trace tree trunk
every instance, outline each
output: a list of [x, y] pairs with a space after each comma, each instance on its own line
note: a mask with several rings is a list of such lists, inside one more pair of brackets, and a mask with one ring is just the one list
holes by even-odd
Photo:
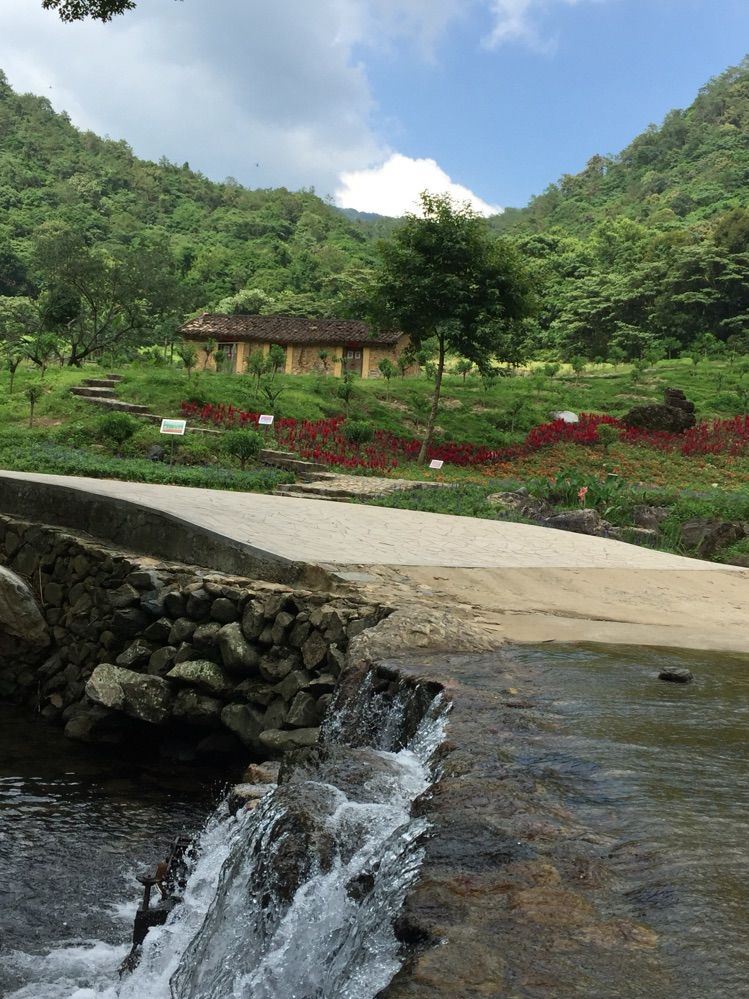
[[440, 336], [437, 370], [435, 376], [435, 385], [431, 408], [424, 437], [417, 461], [418, 465], [423, 466], [426, 462], [428, 449], [431, 444], [439, 406], [441, 388], [445, 362], [445, 345], [444, 336]]

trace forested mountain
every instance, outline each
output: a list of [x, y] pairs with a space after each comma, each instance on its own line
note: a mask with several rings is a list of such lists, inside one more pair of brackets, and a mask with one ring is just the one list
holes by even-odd
[[[0, 340], [53, 330], [65, 336], [67, 356], [81, 359], [126, 341], [144, 343], [163, 339], [188, 313], [203, 309], [347, 316], [356, 308], [379, 238], [390, 236], [398, 220], [338, 210], [309, 191], [249, 190], [230, 179], [215, 184], [186, 165], [140, 161], [127, 145], [78, 130], [44, 98], [14, 93], [0, 72]], [[538, 313], [512, 341], [512, 361], [539, 354], [617, 359], [688, 352], [749, 351], [749, 59], [710, 82], [686, 111], [671, 111], [660, 128], [649, 128], [617, 157], [595, 156], [580, 175], [564, 177], [526, 207], [491, 219], [488, 225], [518, 246], [537, 287]]]
[[736, 207], [749, 208], [749, 57], [738, 66], [729, 69], [702, 88], [693, 104], [685, 110], [671, 110], [660, 126], [652, 125], [617, 156], [594, 155], [580, 174], [564, 176], [522, 210], [513, 210], [495, 219], [498, 229], [521, 228], [527, 231], [543, 231], [556, 225], [579, 236], [589, 233], [596, 224], [614, 216], [623, 216], [655, 227], [698, 226]]
[[511, 210], [492, 221], [492, 226], [518, 243], [534, 272], [540, 289], [540, 313], [531, 337], [570, 356], [578, 354], [590, 357], [640, 356], [649, 352], [746, 350], [749, 331], [749, 58], [708, 83], [688, 110], [669, 112], [660, 128], [650, 127], [616, 157], [594, 156], [580, 175], [564, 177], [522, 210]]
[[265, 291], [278, 311], [328, 313], [342, 310], [348, 297], [349, 285], [372, 256], [372, 233], [362, 223], [350, 220], [310, 192], [293, 193], [286, 190], [248, 190], [231, 179], [215, 184], [189, 168], [163, 161], [158, 164], [137, 159], [128, 145], [75, 129], [66, 115], [55, 113], [45, 98], [14, 93], [0, 72], [0, 295], [35, 295], [50, 282], [37, 251], [41, 236], [67, 230], [89, 246], [125, 254], [129, 248], [156, 247], [172, 259], [184, 311], [215, 307], [222, 299], [248, 287]]

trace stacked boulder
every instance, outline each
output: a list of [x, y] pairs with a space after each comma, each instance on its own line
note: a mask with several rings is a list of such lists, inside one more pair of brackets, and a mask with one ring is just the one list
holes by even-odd
[[689, 401], [682, 390], [678, 389], [666, 388], [664, 392], [664, 404], [650, 404], [634, 407], [624, 416], [623, 421], [627, 427], [653, 431], [663, 431], [673, 433], [682, 433], [696, 425], [695, 404]]
[[390, 613], [388, 609], [351, 598], [333, 600], [329, 595], [210, 573], [115, 552], [53, 528], [43, 528], [0, 517], [0, 550], [14, 570], [36, 584], [43, 612], [54, 644], [34, 661], [0, 654], [0, 695], [32, 704], [47, 718], [61, 722], [70, 737], [86, 741], [123, 743], [151, 738], [156, 733], [199, 755], [243, 749], [260, 758], [313, 743], [343, 667], [349, 640]]

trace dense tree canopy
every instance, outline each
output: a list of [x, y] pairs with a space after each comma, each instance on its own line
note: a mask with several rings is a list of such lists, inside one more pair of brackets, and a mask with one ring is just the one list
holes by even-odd
[[14, 93], [0, 72], [0, 295], [39, 295], [46, 278], [39, 270], [35, 244], [42, 226], [52, 224], [75, 231], [89, 247], [98, 247], [109, 253], [132, 246], [140, 240], [165, 244], [173, 258], [183, 295], [184, 311], [215, 310], [221, 301], [251, 289], [266, 294], [278, 313], [330, 315], [345, 313], [352, 290], [374, 259], [374, 238], [363, 223], [350, 220], [309, 191], [247, 190], [231, 178], [215, 184], [189, 168], [163, 160], [158, 164], [137, 159], [125, 142], [114, 142], [74, 128], [65, 114], [56, 114], [46, 99]]
[[544, 294], [538, 333], [544, 345], [567, 355], [640, 357], [654, 349], [687, 349], [708, 335], [718, 344], [749, 339], [749, 140], [749, 59], [704, 86], [691, 108], [669, 113], [660, 128], [651, 127], [617, 157], [594, 156], [580, 175], [564, 177], [525, 208], [493, 219], [491, 225], [511, 238], [528, 258]]
[[[340, 212], [308, 191], [248, 190], [231, 178], [216, 184], [183, 164], [145, 162], [135, 157], [128, 145], [76, 130], [66, 115], [55, 113], [46, 98], [15, 94], [0, 71], [0, 298], [26, 301], [20, 312], [32, 326], [28, 305], [46, 329], [68, 337], [82, 321], [81, 300], [62, 257], [48, 254], [50, 232], [75, 234], [78, 249], [72, 259], [85, 259], [118, 280], [121, 343], [155, 343], [177, 319], [198, 311], [263, 312], [326, 316], [361, 316], [380, 237], [391, 237], [411, 223]], [[694, 351], [696, 345], [742, 350], [749, 337], [749, 61], [709, 82], [689, 109], [670, 113], [660, 128], [650, 128], [617, 157], [594, 156], [580, 175], [564, 177], [524, 209], [490, 219], [488, 229], [503, 238], [495, 252], [509, 254], [511, 244], [526, 264], [539, 295], [534, 319], [504, 324], [494, 352], [514, 364], [531, 355], [631, 359], [659, 352]], [[66, 18], [117, 12], [103, 0], [49, 1]], [[143, 279], [136, 323], [123, 323], [134, 275]], [[140, 264], [157, 265], [165, 283], [159, 290]], [[95, 353], [108, 338], [79, 333]], [[15, 310], [4, 307], [5, 326]], [[449, 348], [469, 357], [456, 341]], [[69, 342], [66, 356], [78, 355]]]

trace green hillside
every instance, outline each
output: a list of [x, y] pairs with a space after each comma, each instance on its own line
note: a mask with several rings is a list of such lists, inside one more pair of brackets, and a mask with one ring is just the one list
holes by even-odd
[[35, 247], [40, 233], [51, 228], [69, 228], [92, 246], [127, 247], [143, 241], [165, 245], [174, 258], [185, 311], [215, 307], [221, 299], [249, 286], [270, 293], [275, 311], [331, 313], [341, 311], [360, 267], [371, 259], [373, 237], [366, 225], [348, 218], [310, 192], [293, 193], [286, 190], [248, 190], [229, 178], [223, 183], [214, 183], [185, 165], [147, 162], [136, 157], [127, 144], [77, 130], [66, 115], [55, 113], [46, 98], [15, 94], [0, 71], [0, 295], [37, 294], [43, 280], [35, 265]]
[[580, 174], [564, 176], [522, 210], [510, 210], [494, 222], [498, 228], [542, 231], [557, 226], [577, 235], [587, 235], [598, 223], [617, 215], [660, 228], [703, 226], [735, 208], [749, 208], [749, 56], [738, 66], [727, 70], [704, 86], [690, 108], [670, 111], [660, 126], [651, 125], [617, 156], [594, 155]]
[[749, 58], [707, 84], [687, 111], [671, 111], [659, 128], [652, 126], [616, 157], [594, 156], [581, 174], [564, 177], [523, 209], [509, 211], [491, 222], [493, 227], [518, 243], [534, 273], [539, 290], [540, 310], [528, 343], [571, 358], [577, 355], [591, 358], [632, 359], [647, 355], [670, 356], [688, 350], [696, 358], [722, 352], [735, 353], [749, 351]]

